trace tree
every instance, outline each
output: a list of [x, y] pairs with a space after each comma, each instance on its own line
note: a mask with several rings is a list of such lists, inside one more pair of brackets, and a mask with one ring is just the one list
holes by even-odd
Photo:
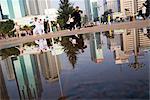
[[12, 20], [6, 20], [8, 21], [4, 21], [0, 22], [0, 35], [4, 36], [8, 35], [6, 36], [12, 36], [13, 34], [14, 33], [8, 31], [11, 31], [14, 27], [14, 21]]
[[69, 16], [69, 14], [72, 14], [73, 10], [73, 6], [70, 2], [69, 4], [69, 0], [60, 0], [59, 8], [58, 11], [58, 15], [57, 20], [60, 25], [61, 28], [64, 28], [64, 26], [68, 20]]

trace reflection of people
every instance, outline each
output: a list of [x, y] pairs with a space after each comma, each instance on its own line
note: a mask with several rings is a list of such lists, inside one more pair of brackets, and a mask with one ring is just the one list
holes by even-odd
[[17, 22], [16, 21], [14, 28], [9, 32], [16, 31], [16, 35], [17, 37], [21, 37], [20, 24], [19, 26]]

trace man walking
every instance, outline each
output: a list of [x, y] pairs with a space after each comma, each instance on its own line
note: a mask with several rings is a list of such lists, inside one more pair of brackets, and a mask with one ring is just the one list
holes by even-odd
[[79, 30], [81, 27], [81, 13], [83, 13], [83, 11], [79, 10], [79, 7], [77, 5], [76, 7], [73, 13], [72, 12], [72, 16], [74, 19], [74, 23]]

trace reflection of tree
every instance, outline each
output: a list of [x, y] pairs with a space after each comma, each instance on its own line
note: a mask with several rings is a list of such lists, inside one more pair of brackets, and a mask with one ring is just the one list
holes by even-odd
[[12, 48], [8, 48], [0, 50], [0, 57], [1, 55], [3, 60], [4, 59], [10, 56], [15, 55], [19, 55], [20, 53], [20, 52], [17, 48], [13, 47]]
[[[64, 45], [64, 52], [66, 53], [70, 63], [71, 63], [73, 67], [74, 69], [76, 62], [77, 64], [77, 54], [81, 53], [80, 52], [80, 48], [82, 53], [83, 53], [85, 48], [88, 47], [84, 45], [84, 41], [82, 35], [79, 35], [79, 37], [73, 36], [63, 37], [61, 43], [63, 47]], [[76, 44], [73, 44], [70, 38], [75, 39], [76, 40]]]

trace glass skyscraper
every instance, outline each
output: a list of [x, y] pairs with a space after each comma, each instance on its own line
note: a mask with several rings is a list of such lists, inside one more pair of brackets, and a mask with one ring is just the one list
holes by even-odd
[[12, 19], [16, 18], [20, 18], [26, 15], [26, 11], [25, 6], [26, 5], [24, 1], [25, 0], [0, 0], [0, 2], [3, 12], [4, 15], [8, 15], [8, 18]]

